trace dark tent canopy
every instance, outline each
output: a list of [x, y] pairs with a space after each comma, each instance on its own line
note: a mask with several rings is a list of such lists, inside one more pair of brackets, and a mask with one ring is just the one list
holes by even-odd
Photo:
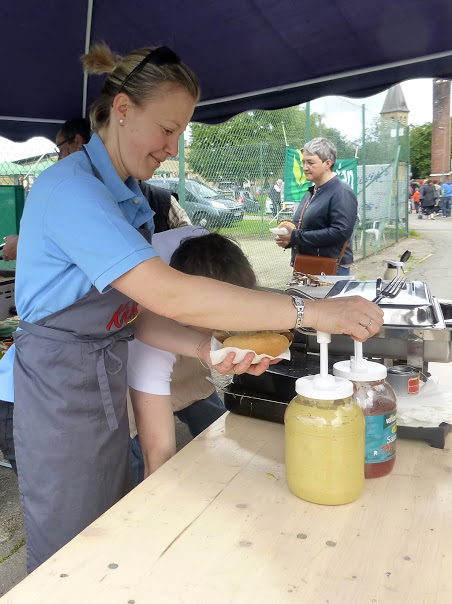
[[319, 0], [312, 2], [297, 0], [208, 0], [159, 2], [135, 0], [120, 3], [116, 0], [47, 0], [43, 2], [23, 0], [19, 2], [3, 2], [0, 7], [2, 72], [2, 94], [0, 98], [0, 134], [18, 142], [40, 134], [53, 139], [60, 122], [84, 114], [100, 89], [102, 78], [95, 76], [85, 80], [79, 57], [91, 43], [104, 41], [121, 54], [138, 47], [161, 44], [174, 48], [185, 62], [194, 69], [201, 81], [202, 97], [193, 120], [215, 124], [245, 110], [281, 108], [328, 95], [368, 96], [403, 80], [418, 77], [452, 78], [452, 2], [447, 0]]

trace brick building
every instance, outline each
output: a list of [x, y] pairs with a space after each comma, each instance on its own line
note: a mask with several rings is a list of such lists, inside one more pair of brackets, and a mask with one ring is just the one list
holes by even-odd
[[444, 175], [450, 173], [451, 167], [451, 143], [450, 139], [451, 135], [451, 115], [450, 96], [451, 84], [449, 80], [438, 79], [433, 81], [433, 111], [432, 134], [431, 163], [431, 176], [443, 179]]

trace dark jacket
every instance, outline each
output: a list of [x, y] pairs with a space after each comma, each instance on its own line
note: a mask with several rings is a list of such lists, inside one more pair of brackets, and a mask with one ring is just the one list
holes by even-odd
[[421, 205], [424, 209], [424, 207], [430, 207], [434, 206], [436, 202], [437, 196], [436, 190], [433, 184], [423, 185], [422, 190], [422, 194]]
[[[349, 242], [342, 260], [341, 264], [349, 264], [353, 262], [351, 239], [357, 217], [358, 206], [356, 197], [352, 190], [346, 183], [335, 176], [319, 188], [309, 204], [303, 216], [301, 229], [295, 228], [292, 232], [291, 240], [292, 254], [292, 263], [297, 253], [338, 258], [345, 241]], [[302, 200], [294, 215], [293, 220], [297, 226], [305, 203], [313, 194], [314, 187], [310, 187], [309, 191]]]
[[170, 226], [168, 222], [168, 218], [171, 200], [171, 194], [168, 190], [152, 185], [144, 181], [140, 181], [139, 184], [141, 191], [148, 201], [150, 208], [155, 211], [154, 220], [154, 232], [157, 233], [165, 231], [170, 229]]

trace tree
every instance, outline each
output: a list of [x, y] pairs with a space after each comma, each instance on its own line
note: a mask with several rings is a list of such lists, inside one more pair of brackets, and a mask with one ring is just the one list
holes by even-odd
[[418, 179], [430, 175], [431, 171], [431, 155], [432, 133], [432, 123], [427, 123], [423, 125], [414, 127], [411, 130], [410, 141], [410, 154], [412, 177]]
[[[257, 182], [269, 182], [284, 177], [284, 164], [286, 140], [288, 145], [299, 148], [305, 142], [306, 126], [306, 110], [298, 106], [274, 111], [255, 111], [243, 113], [220, 125], [212, 126], [194, 123], [191, 126], [191, 141], [187, 158], [187, 164], [192, 171], [210, 182], [219, 182], [223, 180], [233, 180], [239, 182], [247, 179]], [[353, 157], [354, 151], [353, 147], [336, 129], [325, 127], [322, 115], [313, 113], [310, 120], [310, 137], [323, 136], [331, 139], [337, 146], [341, 157]]]

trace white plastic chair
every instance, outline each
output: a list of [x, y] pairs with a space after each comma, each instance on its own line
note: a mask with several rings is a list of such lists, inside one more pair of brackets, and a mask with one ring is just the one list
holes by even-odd
[[[365, 229], [366, 236], [367, 235], [371, 235], [375, 236], [375, 244], [376, 244], [378, 236], [379, 236], [380, 228], [379, 230], [380, 221], [374, 221], [372, 227], [372, 228]], [[361, 247], [363, 246], [364, 230], [364, 228], [361, 233], [361, 238], [360, 243]], [[384, 245], [386, 245], [385, 235], [384, 228], [382, 231], [382, 237]]]

